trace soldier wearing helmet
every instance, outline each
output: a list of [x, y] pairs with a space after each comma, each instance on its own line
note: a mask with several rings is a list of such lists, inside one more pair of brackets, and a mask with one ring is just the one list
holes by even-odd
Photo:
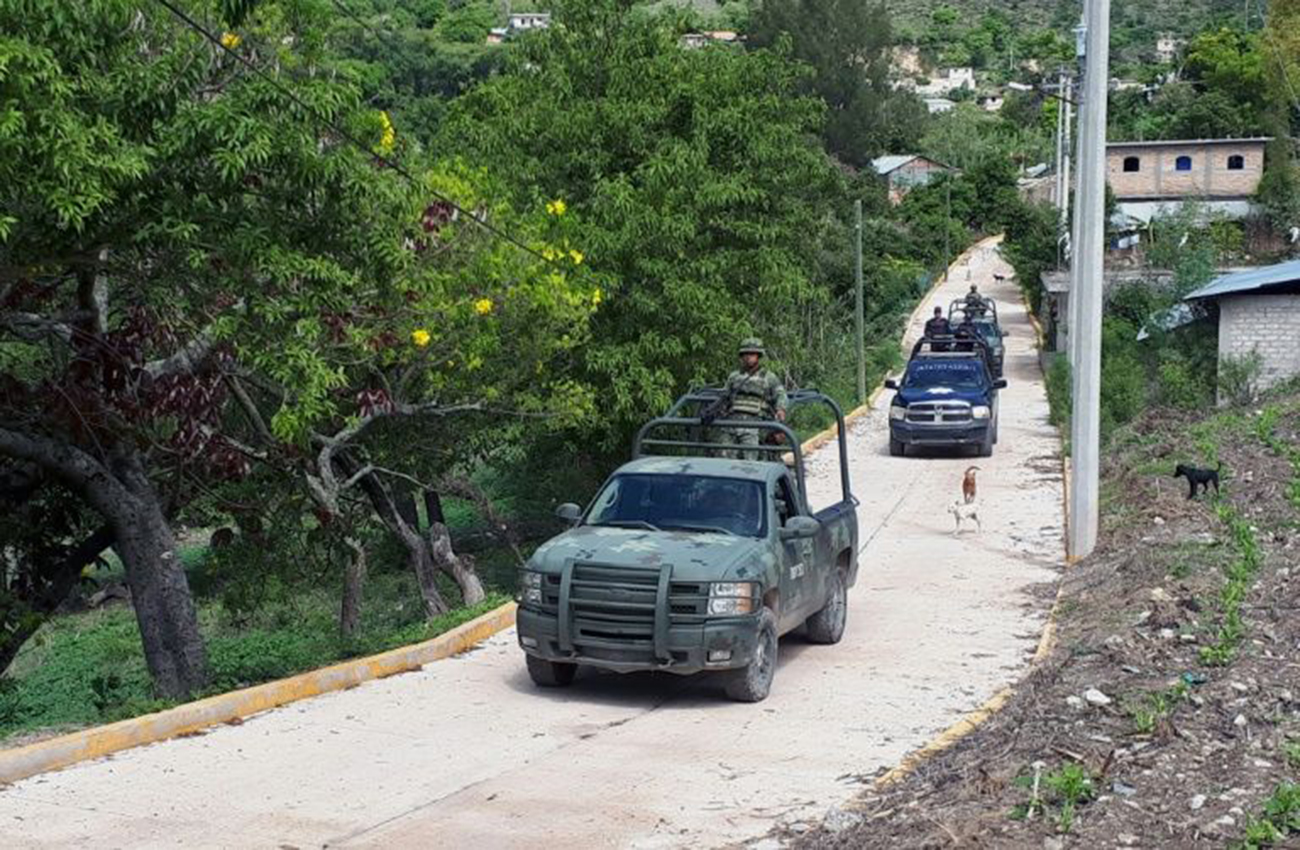
[[[738, 420], [768, 420], [785, 421], [787, 410], [787, 394], [779, 378], [760, 364], [765, 354], [763, 342], [755, 337], [743, 341], [739, 348], [740, 368], [729, 375], [724, 391], [731, 402], [728, 418]], [[759, 446], [759, 430], [751, 428], [734, 428], [719, 436], [720, 441], [749, 446]], [[743, 452], [743, 459], [757, 459], [759, 452]]]

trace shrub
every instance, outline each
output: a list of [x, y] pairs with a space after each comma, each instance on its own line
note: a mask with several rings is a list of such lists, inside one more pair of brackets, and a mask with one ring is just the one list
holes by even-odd
[[1263, 365], [1262, 357], [1256, 349], [1246, 355], [1227, 355], [1220, 359], [1217, 382], [1220, 399], [1230, 405], [1241, 406], [1252, 404], [1258, 399], [1260, 392], [1260, 380]]

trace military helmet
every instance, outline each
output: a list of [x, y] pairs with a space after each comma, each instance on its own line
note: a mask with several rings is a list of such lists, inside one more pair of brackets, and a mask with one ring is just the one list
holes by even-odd
[[742, 341], [739, 347], [739, 354], [742, 355], [752, 353], [762, 356], [766, 354], [764, 345], [761, 339], [756, 338], [748, 338]]

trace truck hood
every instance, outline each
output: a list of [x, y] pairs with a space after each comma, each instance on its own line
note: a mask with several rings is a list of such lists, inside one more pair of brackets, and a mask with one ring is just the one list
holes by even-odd
[[988, 393], [982, 390], [974, 389], [963, 389], [944, 387], [931, 387], [929, 388], [903, 388], [896, 393], [896, 402], [906, 405], [925, 402], [952, 401], [962, 401], [975, 405], [988, 404]]
[[719, 581], [758, 579], [765, 569], [775, 565], [767, 540], [713, 533], [662, 531], [585, 526], [579, 526], [548, 541], [537, 549], [530, 560], [530, 568], [549, 573], [559, 573], [570, 559], [618, 567], [641, 568], [657, 568], [663, 564], [672, 564], [674, 581]]

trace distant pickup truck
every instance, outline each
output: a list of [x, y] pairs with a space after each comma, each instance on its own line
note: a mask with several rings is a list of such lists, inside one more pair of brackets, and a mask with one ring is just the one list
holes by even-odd
[[[991, 372], [994, 378], [1002, 378], [1004, 373], [1005, 346], [1003, 341], [1007, 334], [1000, 326], [997, 304], [992, 298], [983, 298], [984, 310], [968, 310], [976, 332], [988, 348]], [[949, 307], [948, 316], [950, 326], [957, 327], [968, 313], [966, 299], [953, 300]]]
[[[803, 453], [793, 431], [783, 423], [701, 419], [701, 413], [717, 402], [723, 391], [706, 388], [681, 397], [665, 415], [646, 424], [635, 439], [632, 461], [615, 470], [585, 510], [574, 504], [561, 505], [556, 513], [574, 527], [539, 547], [521, 573], [517, 632], [531, 678], [538, 686], [568, 686], [580, 664], [615, 671], [718, 672], [730, 699], [757, 702], [768, 696], [776, 667], [779, 637], [802, 625], [811, 643], [837, 644], [845, 630], [848, 591], [857, 578], [858, 524], [848, 473], [846, 434], [842, 412], [832, 399], [812, 390], [790, 393], [789, 410], [812, 404], [829, 406], [838, 422], [842, 499], [815, 512], [808, 505]], [[758, 428], [766, 437], [757, 448], [718, 441], [733, 428]], [[765, 460], [736, 459], [755, 452]]]
[[998, 437], [998, 392], [1007, 386], [1006, 379], [993, 377], [990, 350], [981, 340], [942, 336], [924, 338], [916, 344], [901, 381], [886, 380], [885, 387], [896, 391], [889, 411], [890, 451], [891, 456], [905, 456], [908, 447], [974, 446], [981, 457], [990, 457]]

